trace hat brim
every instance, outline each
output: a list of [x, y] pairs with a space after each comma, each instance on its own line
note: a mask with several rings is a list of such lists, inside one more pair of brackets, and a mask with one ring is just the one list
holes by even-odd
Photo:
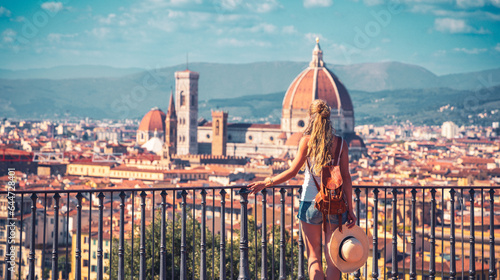
[[[368, 257], [369, 251], [369, 245], [368, 238], [364, 231], [359, 226], [355, 226], [349, 229], [345, 225], [341, 233], [337, 227], [333, 234], [329, 246], [330, 252], [330, 256], [332, 260], [335, 265], [341, 272], [346, 273], [351, 273], [357, 270], [363, 266], [366, 262]], [[346, 238], [351, 236], [354, 237], [361, 243], [363, 250], [363, 254], [359, 261], [355, 262], [348, 262], [342, 259], [339, 254], [339, 247], [342, 241]]]

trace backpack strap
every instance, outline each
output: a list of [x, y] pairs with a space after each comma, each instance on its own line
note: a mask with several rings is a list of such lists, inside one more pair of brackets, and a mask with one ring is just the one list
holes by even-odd
[[340, 137], [336, 138], [338, 139], [336, 145], [336, 149], [334, 154], [334, 158], [336, 158], [336, 161], [334, 165], [338, 165], [340, 164], [340, 160], [343, 146], [343, 139]]

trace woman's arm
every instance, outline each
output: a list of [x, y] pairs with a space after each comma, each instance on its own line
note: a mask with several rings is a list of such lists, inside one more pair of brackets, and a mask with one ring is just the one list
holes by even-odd
[[254, 194], [261, 191], [264, 188], [283, 183], [294, 177], [305, 163], [307, 155], [308, 144], [310, 136], [305, 136], [300, 139], [299, 147], [298, 152], [290, 167], [285, 171], [279, 174], [274, 177], [269, 177], [264, 181], [260, 181], [251, 183], [248, 187], [251, 191]]

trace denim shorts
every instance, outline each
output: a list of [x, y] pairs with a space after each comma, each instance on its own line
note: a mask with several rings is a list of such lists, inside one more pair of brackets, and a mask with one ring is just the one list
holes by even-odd
[[[309, 224], [318, 225], [323, 223], [323, 216], [321, 212], [315, 208], [314, 201], [300, 201], [299, 212], [297, 216], [298, 219]], [[338, 224], [338, 215], [330, 215], [327, 217], [327, 221], [332, 224]], [[347, 211], [342, 214], [342, 224], [344, 224], [347, 220]]]

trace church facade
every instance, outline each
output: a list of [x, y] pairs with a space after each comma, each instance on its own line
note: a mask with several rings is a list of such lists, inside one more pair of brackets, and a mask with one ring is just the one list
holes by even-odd
[[[162, 139], [177, 139], [174, 144], [171, 140], [165, 145], [170, 157], [174, 154], [181, 155], [207, 154], [219, 157], [248, 157], [260, 155], [279, 157], [294, 157], [297, 151], [298, 145], [308, 121], [308, 107], [314, 99], [324, 99], [331, 108], [331, 120], [337, 135], [343, 137], [349, 145], [351, 159], [357, 160], [367, 151], [363, 141], [354, 131], [354, 112], [352, 102], [347, 90], [340, 80], [327, 68], [323, 60], [323, 53], [317, 40], [309, 66], [292, 81], [283, 99], [281, 124], [267, 124], [227, 123], [228, 113], [219, 111], [212, 111], [212, 122], [198, 123], [198, 85], [199, 73], [188, 70], [176, 72], [175, 106], [172, 106], [172, 96], [169, 106], [167, 128], [164, 124]], [[175, 121], [169, 116], [176, 116]], [[147, 132], [137, 132], [143, 134]]]

